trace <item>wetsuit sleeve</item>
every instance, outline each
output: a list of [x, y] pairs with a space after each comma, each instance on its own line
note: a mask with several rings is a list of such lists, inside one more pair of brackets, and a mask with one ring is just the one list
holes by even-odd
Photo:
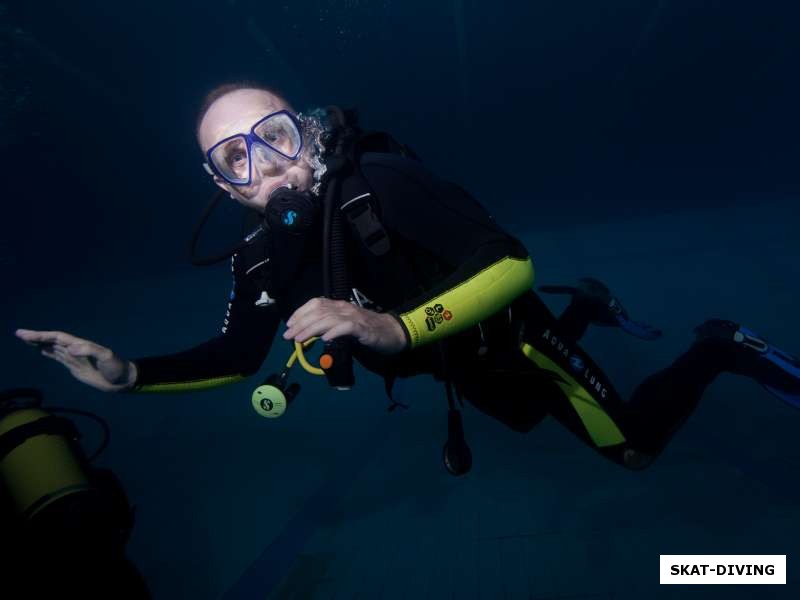
[[484, 208], [460, 187], [437, 179], [418, 164], [403, 158], [375, 161], [367, 159], [362, 164], [362, 172], [376, 195], [381, 221], [392, 239], [410, 251], [430, 255], [444, 266], [441, 278], [392, 310], [405, 329], [411, 348], [452, 335], [472, 326], [502, 309], [532, 286], [534, 277], [533, 265], [526, 249], [519, 241], [502, 230]]
[[233, 256], [231, 265], [233, 273], [233, 287], [220, 335], [187, 350], [174, 354], [134, 359], [137, 369], [137, 379], [133, 391], [148, 392], [178, 392], [210, 388], [235, 382], [255, 373], [259, 368], [267, 355], [280, 321], [276, 307], [258, 307], [253, 305], [259, 294], [254, 283], [247, 278], [238, 256]]

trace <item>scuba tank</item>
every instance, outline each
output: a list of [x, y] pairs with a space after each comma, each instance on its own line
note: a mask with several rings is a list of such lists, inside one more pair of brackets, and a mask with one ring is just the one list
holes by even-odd
[[[19, 388], [0, 392], [0, 531], [0, 564], [7, 568], [16, 589], [22, 584], [30, 592], [90, 593], [119, 598], [150, 598], [147, 587], [137, 570], [125, 557], [124, 548], [133, 526], [134, 514], [119, 480], [109, 470], [95, 468], [90, 463], [108, 446], [109, 428], [103, 420], [90, 413], [74, 409], [42, 406], [42, 392], [35, 389]], [[71, 413], [93, 419], [103, 427], [104, 438], [100, 447], [88, 457], [79, 444], [80, 434], [72, 422], [53, 413]], [[41, 575], [44, 565], [47, 577]]]
[[32, 519], [51, 504], [72, 495], [86, 493], [91, 490], [88, 474], [80, 455], [75, 452], [75, 444], [79, 435], [70, 421], [54, 416], [41, 408], [42, 395], [38, 390], [16, 389], [4, 392], [0, 398], [0, 483], [8, 495], [16, 517], [25, 520]]

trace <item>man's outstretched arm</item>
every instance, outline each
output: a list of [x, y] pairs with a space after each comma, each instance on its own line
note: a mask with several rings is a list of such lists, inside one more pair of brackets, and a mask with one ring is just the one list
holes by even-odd
[[133, 359], [137, 375], [132, 391], [147, 392], [178, 392], [216, 387], [241, 380], [257, 371], [267, 356], [281, 318], [274, 307], [259, 307], [254, 304], [259, 294], [251, 280], [246, 277], [239, 258], [235, 256], [231, 259], [234, 282], [223, 325], [221, 335], [182, 352], [166, 355]]

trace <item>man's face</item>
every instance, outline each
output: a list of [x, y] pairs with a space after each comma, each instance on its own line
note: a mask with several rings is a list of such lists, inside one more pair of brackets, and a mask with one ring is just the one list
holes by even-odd
[[[284, 101], [266, 91], [250, 89], [235, 90], [218, 99], [211, 105], [202, 120], [198, 132], [198, 137], [204, 154], [216, 143], [232, 135], [248, 133], [254, 124], [265, 116], [280, 110], [291, 110]], [[279, 187], [291, 184], [301, 191], [309, 190], [313, 183], [313, 170], [308, 162], [305, 150], [298, 159], [293, 161], [279, 157], [269, 160], [261, 160], [256, 152], [252, 158], [252, 179], [249, 185], [232, 185], [217, 176], [213, 177], [217, 185], [227, 191], [238, 201], [244, 205], [262, 212], [267, 204], [271, 193]]]

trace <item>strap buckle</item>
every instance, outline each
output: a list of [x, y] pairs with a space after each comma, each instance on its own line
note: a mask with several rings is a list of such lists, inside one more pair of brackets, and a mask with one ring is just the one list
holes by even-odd
[[344, 212], [351, 226], [355, 230], [362, 242], [371, 253], [376, 256], [383, 256], [390, 250], [391, 246], [387, 232], [373, 210], [369, 200], [371, 193], [367, 192], [355, 197], [341, 205], [340, 209]]

